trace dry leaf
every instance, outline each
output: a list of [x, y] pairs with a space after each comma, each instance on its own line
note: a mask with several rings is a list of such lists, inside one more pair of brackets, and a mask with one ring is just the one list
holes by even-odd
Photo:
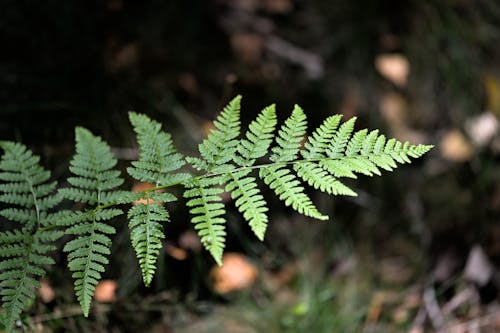
[[[137, 182], [139, 183], [135, 183], [132, 188], [132, 192], [136, 192], [136, 193], [145, 191], [155, 187], [154, 185], [146, 182]], [[134, 205], [143, 204], [147, 204], [149, 200], [150, 205], [151, 204], [155, 204], [156, 203], [154, 200], [150, 199], [148, 200], [144, 199], [140, 199], [133, 202]]]
[[256, 280], [258, 273], [256, 267], [243, 255], [236, 253], [226, 253], [223, 257], [223, 266], [216, 266], [212, 269], [210, 274], [213, 280], [213, 287], [215, 291], [221, 294], [244, 289], [252, 285]]
[[466, 129], [467, 133], [474, 143], [478, 146], [484, 146], [489, 143], [492, 139], [497, 133], [499, 128], [499, 124], [498, 120], [495, 115], [490, 112], [485, 112], [478, 116], [468, 120], [466, 124]]
[[406, 126], [407, 102], [401, 94], [391, 92], [383, 95], [380, 100], [379, 107], [381, 113], [383, 117], [390, 127], [394, 128], [402, 126]]
[[101, 280], [96, 287], [95, 292], [95, 300], [99, 302], [105, 302], [103, 303], [112, 302], [115, 300], [115, 295], [117, 287], [117, 283], [113, 280]]
[[468, 160], [472, 157], [473, 150], [472, 146], [462, 133], [458, 130], [451, 130], [445, 134], [440, 143], [440, 150], [443, 157], [444, 158], [450, 161], [457, 162], [463, 162]]
[[50, 303], [55, 297], [55, 293], [53, 289], [50, 285], [46, 280], [42, 280], [40, 283], [40, 287], [37, 291], [39, 296], [43, 303]]
[[170, 244], [166, 244], [165, 246], [165, 250], [167, 254], [176, 259], [180, 261], [187, 259], [188, 255], [187, 251], [186, 251], [183, 249]]
[[187, 250], [191, 250], [196, 253], [200, 252], [202, 245], [199, 237], [194, 231], [190, 230], [184, 232], [180, 235], [178, 240], [180, 247]]
[[263, 53], [264, 45], [263, 38], [259, 35], [254, 33], [238, 32], [231, 35], [230, 41], [232, 48], [238, 57], [244, 62], [250, 64], [254, 64], [258, 63], [261, 59]]
[[390, 81], [396, 85], [400, 87], [404, 87], [406, 85], [408, 76], [410, 69], [410, 65], [408, 59], [404, 56], [400, 54], [383, 54], [376, 57], [375, 62], [375, 66], [377, 70], [382, 76]]

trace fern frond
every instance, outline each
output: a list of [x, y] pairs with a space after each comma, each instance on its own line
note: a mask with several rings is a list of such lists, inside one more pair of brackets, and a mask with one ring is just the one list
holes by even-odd
[[341, 121], [342, 115], [335, 115], [327, 118], [324, 121], [312, 134], [304, 145], [305, 149], [301, 151], [302, 155], [305, 159], [314, 159], [324, 157], [324, 153], [328, 148], [332, 140]]
[[142, 272], [145, 285], [149, 286], [153, 278], [156, 267], [156, 261], [162, 247], [162, 241], [165, 237], [163, 231], [162, 222], [167, 222], [169, 218], [167, 210], [159, 204], [138, 204], [132, 207], [128, 213], [129, 223], [129, 227], [131, 231], [131, 239], [132, 245], [136, 252]]
[[39, 287], [39, 281], [45, 274], [45, 266], [55, 263], [48, 253], [56, 248], [52, 243], [62, 236], [61, 231], [56, 229], [48, 230], [43, 229], [59, 226], [57, 216], [49, 211], [60, 202], [60, 197], [56, 194], [52, 194], [56, 186], [56, 182], [48, 182], [51, 173], [39, 165], [39, 157], [33, 154], [22, 144], [10, 142], [0, 142], [0, 147], [4, 152], [0, 164], [0, 179], [4, 182], [0, 183], [0, 202], [15, 206], [1, 210], [0, 215], [18, 225], [15, 230], [0, 232], [0, 256], [2, 260], [0, 264], [0, 294], [2, 298], [2, 306], [4, 310], [4, 323], [7, 333], [12, 330], [16, 321], [24, 309], [35, 297], [35, 289]]
[[76, 152], [70, 163], [70, 171], [75, 175], [67, 180], [73, 187], [61, 189], [60, 193], [65, 197], [75, 202], [89, 205], [85, 211], [73, 213], [65, 218], [64, 224], [69, 225], [65, 233], [76, 236], [64, 246], [64, 251], [68, 253], [68, 267], [73, 272], [72, 276], [75, 280], [75, 293], [85, 316], [88, 316], [91, 302], [97, 284], [109, 261], [107, 257], [110, 253], [111, 242], [110, 235], [115, 234], [115, 228], [107, 224], [110, 219], [123, 213], [120, 209], [112, 208], [101, 208], [101, 206], [111, 203], [117, 199], [115, 188], [123, 183], [119, 171], [113, 169], [117, 162], [111, 153], [108, 145], [100, 138], [83, 128], [77, 127], [75, 131], [76, 137]]
[[[190, 174], [177, 172], [185, 163], [182, 154], [177, 152], [172, 142], [171, 135], [161, 130], [161, 124], [144, 115], [130, 112], [129, 117], [134, 128], [139, 146], [139, 160], [132, 162], [133, 167], [129, 167], [127, 171], [134, 179], [162, 186], [179, 183], [191, 178]], [[131, 241], [140, 265], [145, 285], [149, 286], [154, 275], [158, 256], [162, 247], [164, 236], [162, 222], [168, 222], [168, 211], [161, 204], [177, 200], [174, 196], [168, 193], [159, 194], [146, 191], [141, 198], [146, 203], [136, 205], [129, 210], [128, 215], [131, 234]]]
[[151, 119], [145, 115], [129, 112], [129, 118], [134, 128], [139, 146], [139, 160], [132, 162], [133, 167], [127, 168], [127, 172], [135, 179], [144, 182], [154, 184], [158, 186], [181, 182], [189, 178], [190, 174], [173, 172], [180, 169], [185, 163], [183, 155], [177, 152], [173, 144], [170, 134], [161, 130], [161, 124]]
[[[259, 239], [263, 240], [267, 226], [268, 218], [266, 213], [268, 209], [263, 197], [258, 188], [254, 177], [248, 176], [251, 170], [244, 170], [244, 171], [232, 173], [229, 181], [226, 187], [226, 191], [231, 193], [231, 197], [235, 200], [235, 205], [249, 224], [252, 230]], [[250, 123], [249, 128], [245, 135], [245, 139], [241, 140], [238, 146], [239, 155], [235, 155], [234, 159], [237, 164], [242, 167], [249, 167], [254, 165], [255, 161], [266, 154], [273, 140], [273, 133], [277, 122], [275, 109], [275, 105], [271, 105], [262, 110], [262, 111], [254, 121]]]
[[378, 129], [370, 132], [365, 129], [353, 133], [355, 118], [351, 118], [350, 120], [341, 125], [325, 152], [326, 158], [319, 159], [319, 165], [330, 174], [335, 177], [340, 177], [357, 178], [356, 174], [363, 174], [368, 176], [381, 175], [379, 168], [390, 171], [397, 167], [397, 163], [410, 163], [410, 157], [417, 158], [423, 155], [433, 147], [429, 145], [412, 145], [407, 142], [403, 144], [395, 139], [391, 139], [387, 141], [384, 135], [379, 135]]
[[223, 216], [225, 211], [220, 194], [224, 191], [220, 188], [211, 186], [210, 182], [202, 181], [196, 179], [185, 184], [187, 189], [184, 193], [184, 197], [188, 199], [187, 206], [190, 207], [190, 212], [193, 216], [191, 220], [201, 239], [201, 242], [214, 258], [218, 265], [222, 265], [222, 256], [225, 244], [225, 219]]
[[215, 172], [219, 171], [220, 167], [232, 160], [236, 151], [238, 143], [237, 137], [239, 136], [240, 128], [240, 106], [241, 96], [238, 96], [231, 100], [214, 122], [215, 129], [211, 131], [207, 138], [199, 145], [199, 151], [202, 157], [208, 164], [208, 171]]
[[284, 201], [286, 206], [290, 206], [295, 210], [304, 215], [322, 220], [328, 219], [328, 217], [320, 213], [311, 200], [304, 191], [296, 175], [287, 167], [287, 163], [296, 160], [306, 132], [307, 124], [306, 117], [302, 109], [296, 105], [291, 115], [285, 122], [279, 131], [276, 140], [277, 146], [272, 148], [272, 154], [269, 159], [276, 164], [261, 169], [259, 175], [262, 180], [277, 194], [280, 200]]
[[219, 186], [227, 182], [232, 171], [236, 167], [231, 162], [234, 158], [239, 142], [237, 138], [240, 132], [240, 106], [241, 96], [236, 96], [224, 109], [214, 122], [215, 129], [210, 132], [208, 137], [198, 146], [201, 158], [187, 157], [186, 159], [194, 168], [214, 175], [209, 178], [198, 178], [185, 182], [186, 191], [183, 196], [190, 199], [187, 203], [189, 207], [194, 207], [189, 211], [193, 216], [191, 220], [201, 239], [202, 243], [211, 254], [219, 265], [221, 265], [225, 238], [225, 220], [222, 216], [225, 212], [220, 195], [223, 191]]
[[336, 195], [356, 196], [357, 194], [352, 190], [326, 171], [326, 170], [316, 163], [307, 161], [303, 161], [294, 164], [294, 169], [297, 173], [297, 175], [305, 181], [311, 186], [329, 194]]
[[266, 155], [274, 137], [273, 133], [277, 123], [275, 105], [273, 104], [262, 110], [255, 120], [251, 122], [245, 135], [245, 139], [240, 140], [237, 150], [240, 156], [236, 155], [234, 158], [238, 165], [244, 167], [252, 166], [257, 159]]
[[330, 143], [326, 151], [326, 155], [331, 158], [335, 158], [342, 155], [353, 131], [355, 122], [357, 117], [353, 117], [341, 125]]

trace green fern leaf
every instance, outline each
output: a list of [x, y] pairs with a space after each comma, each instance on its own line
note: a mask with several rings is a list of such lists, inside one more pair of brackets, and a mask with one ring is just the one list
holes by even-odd
[[211, 253], [218, 265], [222, 265], [222, 255], [223, 253], [226, 233], [225, 230], [225, 220], [222, 216], [225, 212], [220, 195], [223, 191], [220, 187], [212, 187], [210, 183], [206, 183], [196, 179], [185, 184], [187, 189], [184, 193], [184, 197], [188, 199], [187, 206], [191, 208], [189, 213], [193, 215], [191, 222], [194, 224], [203, 245]]
[[[136, 133], [139, 146], [139, 160], [132, 163], [133, 167], [127, 169], [128, 173], [136, 180], [147, 182], [160, 186], [168, 186], [179, 183], [191, 178], [190, 174], [177, 172], [185, 163], [181, 154], [177, 152], [172, 142], [171, 135], [161, 130], [161, 124], [144, 115], [130, 112], [129, 117]], [[165, 237], [162, 224], [169, 221], [168, 212], [161, 204], [177, 200], [174, 196], [168, 193], [157, 193], [146, 191], [140, 196], [146, 203], [136, 205], [129, 210], [128, 214], [132, 245], [135, 250], [141, 269], [145, 285], [149, 286], [154, 275], [158, 256], [162, 247], [162, 242]]]
[[397, 163], [410, 163], [410, 157], [417, 158], [423, 155], [433, 147], [429, 145], [412, 145], [408, 143], [403, 144], [395, 139], [391, 139], [387, 141], [384, 135], [379, 135], [378, 129], [370, 132], [365, 129], [353, 133], [355, 118], [353, 118], [341, 125], [336, 134], [332, 137], [332, 141], [326, 151], [326, 159], [319, 160], [319, 165], [332, 176], [337, 177], [357, 178], [356, 174], [363, 174], [368, 176], [381, 175], [379, 168], [390, 171], [397, 167]]
[[289, 162], [296, 160], [306, 132], [307, 124], [306, 117], [302, 109], [296, 105], [291, 115], [285, 122], [279, 131], [276, 140], [277, 146], [272, 148], [272, 153], [270, 160], [276, 164], [261, 169], [259, 175], [262, 180], [277, 194], [280, 200], [284, 201], [286, 206], [290, 206], [295, 210], [304, 215], [322, 220], [328, 219], [328, 217], [320, 213], [314, 205], [310, 198], [304, 193], [304, 189], [301, 185], [297, 177], [286, 165]]
[[308, 139], [304, 146], [306, 148], [301, 151], [303, 157], [309, 161], [298, 162], [293, 165], [294, 169], [299, 177], [313, 187], [329, 194], [340, 195], [356, 196], [356, 193], [337, 179], [338, 174], [333, 175], [329, 174], [325, 168], [321, 166], [321, 163], [333, 163], [336, 161], [328, 160], [325, 155], [326, 151], [330, 148], [331, 142], [335, 136], [342, 117], [341, 115], [335, 115], [327, 118]]
[[[239, 172], [232, 173], [229, 181], [226, 187], [226, 191], [230, 192], [236, 206], [250, 226], [252, 230], [259, 239], [263, 240], [267, 226], [268, 218], [266, 213], [268, 209], [263, 197], [258, 188], [254, 177], [248, 176], [251, 170], [247, 169]], [[234, 159], [237, 164], [242, 167], [251, 167], [255, 162], [259, 158], [266, 154], [273, 140], [273, 132], [277, 122], [276, 117], [275, 106], [273, 105], [265, 108], [253, 122], [249, 126], [249, 128], [245, 135], [245, 139], [241, 140], [238, 146], [239, 155], [235, 155]]]
[[149, 286], [153, 278], [156, 267], [156, 262], [162, 246], [162, 241], [165, 237], [163, 230], [162, 222], [168, 222], [168, 211], [160, 204], [150, 203], [148, 198], [148, 204], [138, 204], [132, 207], [128, 213], [129, 223], [129, 227], [131, 231], [131, 239], [132, 245], [136, 252], [142, 272], [145, 285]]
[[183, 196], [189, 199], [187, 205], [191, 208], [190, 212], [193, 216], [191, 220], [201, 239], [202, 243], [211, 254], [219, 265], [221, 265], [225, 239], [225, 220], [222, 216], [226, 212], [220, 196], [223, 191], [219, 186], [227, 182], [232, 171], [236, 167], [231, 162], [234, 158], [239, 142], [237, 138], [240, 132], [240, 108], [241, 96], [236, 96], [224, 109], [214, 122], [215, 129], [210, 132], [208, 137], [198, 146], [201, 158], [190, 157], [186, 159], [194, 168], [212, 174], [211, 177], [199, 178], [185, 182], [186, 191]]
[[325, 153], [331, 142], [340, 123], [342, 116], [340, 115], [335, 115], [327, 118], [313, 133], [308, 140], [304, 145], [305, 149], [301, 151], [302, 155], [305, 159], [312, 159], [323, 158]]
[[240, 108], [241, 96], [238, 96], [231, 100], [214, 122], [215, 129], [211, 131], [207, 138], [199, 145], [199, 151], [203, 159], [209, 164], [208, 171], [217, 172], [217, 166], [220, 166], [232, 160], [236, 151], [238, 143], [237, 137], [239, 136], [240, 128]]
[[0, 147], [4, 152], [0, 164], [0, 180], [4, 181], [0, 185], [0, 202], [17, 206], [7, 208], [0, 211], [0, 215], [18, 225], [17, 229], [0, 232], [0, 256], [2, 260], [0, 264], [0, 294], [2, 298], [4, 313], [4, 325], [7, 332], [12, 330], [16, 321], [24, 309], [35, 297], [35, 289], [39, 287], [39, 281], [45, 274], [44, 266], [54, 264], [53, 259], [47, 254], [56, 248], [52, 243], [62, 236], [62, 232], [55, 229], [59, 224], [56, 214], [48, 212], [61, 201], [57, 194], [52, 194], [56, 186], [56, 182], [47, 182], [50, 177], [50, 172], [42, 168], [39, 164], [39, 157], [34, 155], [23, 145], [11, 142], [0, 142]]
[[64, 251], [68, 253], [68, 267], [73, 272], [72, 276], [75, 280], [75, 293], [85, 316], [88, 316], [91, 302], [97, 284], [109, 261], [108, 257], [110, 253], [111, 242], [110, 235], [115, 234], [115, 228], [106, 223], [114, 217], [123, 214], [121, 210], [113, 208], [103, 208], [102, 205], [113, 203], [119, 196], [112, 195], [117, 187], [123, 183], [119, 171], [113, 169], [117, 162], [111, 153], [108, 145], [100, 138], [93, 135], [90, 131], [79, 127], [75, 129], [76, 137], [76, 153], [70, 163], [70, 170], [75, 175], [67, 180], [73, 187], [61, 189], [60, 193], [65, 197], [75, 202], [90, 205], [86, 211], [76, 212], [66, 217], [63, 223], [69, 226], [65, 232], [76, 237], [65, 245]]
[[132, 162], [133, 167], [127, 168], [127, 172], [135, 179], [141, 181], [151, 183], [159, 186], [182, 182], [191, 176], [185, 173], [174, 173], [184, 165], [183, 155], [177, 152], [173, 144], [170, 134], [161, 130], [161, 124], [151, 119], [145, 115], [130, 112], [129, 117], [136, 133], [139, 146], [139, 161]]

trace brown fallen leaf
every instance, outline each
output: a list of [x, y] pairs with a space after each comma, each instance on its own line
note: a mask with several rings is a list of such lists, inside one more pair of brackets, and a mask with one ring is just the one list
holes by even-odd
[[390, 92], [383, 95], [380, 100], [379, 105], [379, 109], [382, 115], [382, 116], [391, 128], [398, 128], [402, 126], [406, 126], [407, 124], [408, 103], [402, 95], [394, 92]]
[[495, 115], [490, 112], [485, 112], [477, 116], [470, 119], [466, 122], [466, 130], [468, 135], [472, 140], [475, 145], [479, 146], [483, 146], [487, 145], [498, 132], [500, 127], [499, 122]]
[[409, 74], [410, 68], [410, 64], [407, 58], [400, 54], [382, 54], [377, 56], [375, 60], [375, 67], [382, 76], [396, 85], [400, 87], [406, 86], [407, 80]]
[[96, 287], [95, 292], [95, 299], [96, 301], [106, 303], [115, 301], [116, 295], [117, 284], [116, 281], [112, 280], [101, 280]]
[[181, 248], [175, 246], [171, 244], [166, 244], [165, 247], [165, 252], [172, 257], [180, 261], [187, 259], [188, 255], [187, 251]]
[[55, 293], [49, 282], [44, 279], [40, 283], [40, 287], [37, 291], [39, 296], [43, 303], [50, 303], [55, 297]]
[[179, 236], [178, 243], [179, 241], [179, 246], [184, 249], [193, 251], [193, 252], [197, 253], [201, 251], [202, 245], [199, 237], [194, 231], [190, 230], [184, 232]]
[[468, 161], [472, 157], [473, 151], [472, 146], [462, 133], [458, 130], [454, 129], [449, 131], [445, 134], [441, 140], [440, 144], [440, 148], [441, 154], [444, 158], [450, 161], [457, 162], [461, 162]]
[[236, 253], [226, 253], [223, 257], [223, 266], [216, 266], [211, 270], [210, 275], [213, 281], [213, 287], [216, 292], [222, 294], [237, 290], [241, 290], [250, 287], [255, 281], [258, 275], [257, 268], [243, 255]]
[[[136, 192], [136, 193], [145, 191], [155, 187], [154, 185], [146, 182], [139, 182], [134, 184], [132, 188], [132, 192]], [[154, 200], [150, 199], [140, 199], [133, 202], [133, 205], [143, 204], [147, 204], [149, 202], [150, 204], [154, 204], [156, 203]]]
[[256, 64], [261, 60], [264, 48], [264, 43], [263, 39], [260, 35], [253, 33], [241, 32], [237, 32], [232, 34], [230, 38], [230, 44], [236, 55], [239, 58], [244, 62], [248, 64]]

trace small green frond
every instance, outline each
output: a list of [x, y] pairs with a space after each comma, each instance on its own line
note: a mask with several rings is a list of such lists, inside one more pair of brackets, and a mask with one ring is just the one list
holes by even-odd
[[268, 167], [262, 168], [259, 175], [266, 185], [268, 185], [276, 194], [280, 200], [284, 201], [285, 205], [291, 207], [298, 212], [304, 215], [315, 218], [320, 220], [324, 220], [328, 219], [328, 216], [321, 214], [315, 206], [310, 198], [304, 193], [304, 189], [297, 178], [288, 168], [280, 166], [272, 166]]
[[368, 176], [381, 175], [379, 168], [383, 169], [387, 171], [391, 171], [397, 167], [397, 163], [410, 163], [410, 157], [417, 158], [421, 156], [431, 149], [433, 146], [421, 145], [412, 145], [407, 142], [404, 144], [394, 139], [386, 140], [385, 135], [379, 135], [379, 130], [374, 130], [370, 132], [366, 129], [358, 131], [351, 136], [353, 129], [354, 121], [351, 120], [343, 124], [333, 139], [330, 146], [327, 150], [328, 159], [319, 159], [318, 164], [327, 172], [337, 178], [341, 177], [356, 178], [356, 174], [363, 174]]
[[67, 226], [66, 233], [76, 237], [65, 245], [64, 251], [68, 253], [68, 268], [73, 272], [72, 276], [75, 280], [75, 292], [83, 310], [85, 316], [88, 316], [91, 302], [96, 286], [99, 281], [108, 261], [107, 257], [110, 253], [111, 241], [109, 235], [116, 233], [115, 229], [106, 222], [123, 213], [121, 210], [113, 208], [102, 208], [101, 205], [124, 201], [128, 201], [129, 197], [122, 192], [114, 190], [124, 182], [120, 176], [120, 172], [114, 169], [117, 163], [111, 152], [108, 144], [84, 128], [76, 128], [76, 152], [70, 163], [70, 171], [75, 175], [68, 180], [72, 187], [59, 190], [65, 197], [75, 202], [89, 204], [88, 209], [82, 212], [75, 212], [71, 214], [66, 214], [60, 223]]
[[235, 160], [239, 166], [250, 166], [254, 164], [256, 160], [266, 154], [272, 142], [274, 137], [273, 133], [277, 123], [275, 108], [274, 104], [263, 109], [256, 119], [250, 123], [249, 128], [245, 135], [245, 139], [241, 140], [238, 147], [238, 151], [242, 158], [237, 158], [240, 156], [235, 156]]
[[237, 148], [238, 142], [236, 139], [239, 135], [240, 131], [240, 108], [241, 96], [238, 95], [232, 100], [229, 103], [214, 122], [215, 129], [212, 130], [208, 136], [199, 146], [199, 151], [204, 160], [206, 160], [209, 166], [207, 171], [212, 171], [212, 168], [216, 165], [221, 165], [231, 161]]
[[[136, 180], [147, 182], [160, 186], [167, 186], [172, 184], [181, 183], [191, 178], [190, 174], [177, 172], [185, 163], [183, 155], [177, 152], [173, 144], [170, 134], [162, 131], [161, 124], [144, 115], [130, 112], [129, 117], [136, 133], [139, 146], [139, 160], [132, 163], [133, 167], [127, 169], [128, 173]], [[142, 272], [145, 285], [149, 286], [153, 278], [156, 266], [156, 262], [162, 246], [162, 241], [165, 237], [162, 224], [168, 221], [168, 212], [162, 205], [163, 203], [175, 201], [175, 196], [169, 193], [145, 192], [140, 199], [144, 199], [146, 203], [133, 206], [128, 212], [129, 224], [132, 245], [135, 250]]]
[[140, 181], [147, 182], [158, 185], [166, 185], [176, 182], [180, 182], [188, 178], [189, 174], [172, 173], [181, 168], [185, 163], [183, 155], [177, 152], [174, 146], [170, 134], [162, 131], [161, 124], [151, 119], [145, 115], [130, 112], [129, 117], [136, 133], [139, 146], [139, 160], [132, 163], [133, 167], [127, 168], [128, 173], [135, 179]]
[[167, 210], [160, 204], [156, 203], [150, 203], [148, 197], [145, 204], [137, 204], [128, 211], [129, 227], [131, 234], [131, 239], [132, 245], [135, 250], [142, 272], [145, 285], [149, 286], [155, 273], [157, 259], [162, 247], [162, 241], [165, 237], [162, 224], [164, 222], [168, 222], [169, 218]]
[[[56, 186], [56, 182], [47, 182], [50, 177], [50, 172], [42, 168], [39, 164], [40, 158], [35, 155], [22, 144], [2, 141], [0, 147], [4, 152], [0, 161], [0, 178], [3, 182], [0, 186], [0, 202], [16, 206], [6, 208], [0, 211], [0, 215], [6, 219], [20, 224], [21, 228], [0, 232], [0, 256], [2, 260], [0, 264], [0, 293], [4, 315], [4, 324], [7, 332], [11, 332], [16, 321], [24, 309], [35, 297], [35, 289], [39, 287], [39, 281], [45, 274], [44, 266], [55, 263], [48, 253], [56, 248], [53, 243], [62, 236], [61, 231], [56, 229], [59, 223], [55, 215], [47, 212], [60, 202], [60, 196], [52, 193]], [[43, 231], [41, 227], [48, 227], [54, 229]]]
[[271, 162], [289, 162], [297, 159], [302, 142], [306, 133], [307, 123], [306, 117], [302, 109], [296, 104], [291, 115], [280, 129], [276, 138], [276, 142], [278, 146], [272, 148], [272, 154], [270, 157]]
[[335, 115], [327, 118], [324, 121], [313, 133], [305, 144], [305, 149], [301, 152], [303, 157], [306, 159], [311, 159], [322, 158], [332, 139], [340, 123], [342, 115]]
[[356, 116], [347, 121], [342, 124], [336, 133], [326, 151], [327, 156], [331, 158], [335, 158], [343, 155], [345, 148], [354, 128], [355, 120], [356, 122]]
[[211, 253], [218, 265], [222, 265], [222, 258], [224, 247], [226, 233], [225, 228], [225, 220], [223, 216], [225, 211], [220, 194], [224, 191], [221, 188], [208, 186], [202, 181], [198, 180], [194, 180], [185, 184], [187, 189], [184, 193], [184, 197], [188, 199], [187, 206], [190, 207], [190, 214], [193, 216], [191, 220], [201, 239], [202, 245]]
[[331, 175], [317, 163], [306, 161], [294, 164], [294, 170], [298, 173], [296, 174], [311, 186], [323, 192], [334, 195], [338, 195], [357, 196], [356, 192], [355, 192]]
[[306, 132], [307, 124], [306, 116], [303, 111], [299, 106], [295, 105], [294, 109], [291, 115], [285, 122], [279, 131], [276, 140], [277, 146], [272, 148], [272, 153], [270, 160], [277, 164], [260, 169], [259, 177], [278, 195], [280, 200], [284, 201], [285, 205], [291, 207], [295, 210], [304, 215], [323, 220], [327, 219], [328, 217], [320, 213], [314, 205], [310, 198], [304, 193], [304, 189], [301, 185], [296, 175], [286, 166], [286, 162], [290, 162], [296, 160]]
[[247, 175], [251, 172], [249, 170], [231, 174], [232, 178], [226, 187], [226, 191], [231, 193], [232, 199], [236, 200], [235, 204], [238, 209], [243, 215], [244, 219], [249, 222], [251, 229], [260, 240], [263, 240], [267, 226], [268, 218], [266, 213], [268, 209], [265, 201], [257, 186], [255, 178]]

